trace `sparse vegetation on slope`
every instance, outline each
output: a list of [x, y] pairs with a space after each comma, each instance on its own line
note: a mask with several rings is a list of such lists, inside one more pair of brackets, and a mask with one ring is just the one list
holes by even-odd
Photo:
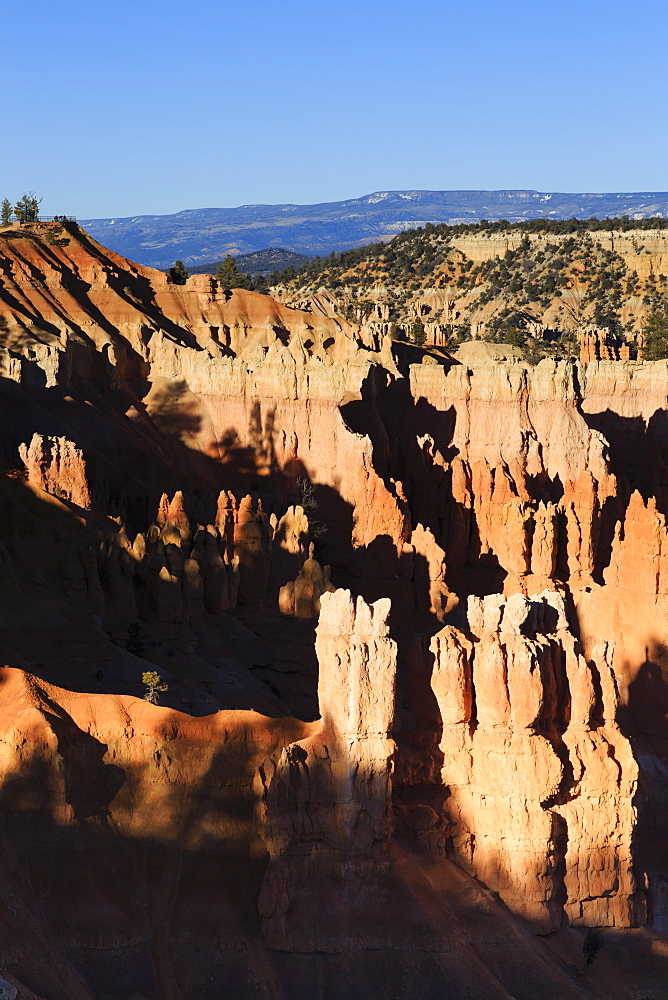
[[576, 330], [592, 325], [627, 341], [634, 341], [643, 328], [650, 312], [660, 310], [668, 292], [667, 276], [656, 268], [650, 240], [664, 240], [668, 219], [622, 219], [479, 223], [465, 226], [432, 226], [404, 232], [390, 241], [339, 254], [273, 275], [270, 281], [281, 298], [303, 302], [323, 288], [336, 297], [340, 314], [356, 321], [383, 320], [394, 339], [414, 340], [414, 320], [425, 321], [427, 340], [450, 344], [474, 337], [526, 347], [533, 356], [574, 350]]

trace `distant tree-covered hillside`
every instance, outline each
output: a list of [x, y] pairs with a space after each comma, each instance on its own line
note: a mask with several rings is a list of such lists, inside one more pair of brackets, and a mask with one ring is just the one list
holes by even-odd
[[[246, 254], [241, 254], [234, 257], [235, 263], [239, 271], [244, 274], [253, 276], [257, 275], [268, 276], [277, 271], [302, 267], [312, 259], [310, 256], [282, 248], [269, 248]], [[222, 259], [205, 264], [188, 268], [191, 274], [203, 273], [215, 275], [218, 267], [222, 264]]]
[[[473, 336], [500, 341], [549, 353], [548, 344], [573, 345], [576, 330], [593, 325], [624, 340], [634, 341], [650, 317], [665, 307], [668, 283], [661, 264], [668, 247], [662, 233], [668, 230], [668, 219], [633, 219], [623, 217], [603, 220], [534, 220], [517, 223], [483, 221], [469, 225], [430, 225], [400, 233], [390, 241], [311, 260], [300, 268], [289, 268], [269, 278], [275, 293], [288, 302], [308, 305], [308, 298], [325, 289], [342, 316], [360, 322], [372, 322], [398, 340], [436, 339], [439, 343], [455, 343]], [[651, 248], [659, 240], [661, 253]]]
[[668, 229], [668, 219], [662, 217], [634, 219], [624, 216], [620, 218], [579, 220], [574, 218], [566, 220], [540, 219], [512, 223], [504, 220], [492, 222], [482, 220], [478, 223], [455, 225], [432, 225], [403, 231], [389, 241], [374, 243], [341, 253], [333, 253], [324, 258], [316, 256], [298, 268], [290, 266], [271, 277], [277, 281], [312, 279], [324, 272], [331, 273], [337, 269], [348, 269], [366, 263], [381, 262], [391, 277], [408, 276], [412, 266], [417, 263], [427, 275], [439, 244], [442, 252], [443, 244], [456, 237], [478, 235], [495, 235], [507, 232], [553, 235], [566, 235], [590, 232], [618, 232], [658, 230]]

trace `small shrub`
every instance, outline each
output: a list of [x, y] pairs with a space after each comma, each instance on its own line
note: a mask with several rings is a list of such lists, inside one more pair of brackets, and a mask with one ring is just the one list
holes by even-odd
[[313, 541], [318, 541], [326, 535], [327, 529], [325, 523], [317, 518], [320, 505], [316, 495], [316, 486], [305, 477], [298, 477], [297, 482], [298, 501], [304, 512], [309, 522], [309, 535]]
[[142, 682], [147, 689], [144, 695], [144, 699], [152, 704], [158, 704], [159, 700], [159, 694], [168, 691], [168, 684], [162, 680], [160, 674], [156, 671], [147, 671], [142, 673]]
[[587, 934], [584, 939], [582, 949], [587, 965], [591, 965], [594, 961], [603, 946], [603, 941], [602, 932], [598, 929], [588, 929]]

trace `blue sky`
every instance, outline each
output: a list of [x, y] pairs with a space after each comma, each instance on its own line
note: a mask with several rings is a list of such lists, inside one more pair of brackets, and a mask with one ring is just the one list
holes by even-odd
[[664, 54], [668, 11], [664, 2], [606, 2], [602, 0], [439, 2], [428, 0], [307, 3], [303, 0], [228, 2], [205, 0], [120, 0], [107, 4], [77, 0], [0, 0], [3, 92], [0, 194], [13, 200], [29, 188], [44, 196], [42, 210], [92, 217], [172, 212], [189, 208], [261, 203], [334, 201], [386, 189], [473, 189], [532, 188], [549, 191], [668, 191], [668, 73]]

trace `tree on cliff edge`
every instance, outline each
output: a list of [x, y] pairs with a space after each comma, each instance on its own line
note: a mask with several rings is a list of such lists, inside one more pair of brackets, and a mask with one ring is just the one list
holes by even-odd
[[181, 285], [185, 285], [190, 273], [181, 260], [177, 260], [173, 266], [169, 270], [169, 275], [173, 284]]
[[247, 288], [248, 284], [246, 276], [241, 273], [237, 267], [231, 255], [227, 255], [222, 262], [216, 269], [216, 278], [219, 283], [222, 290], [227, 291], [236, 288]]
[[42, 200], [37, 198], [33, 191], [24, 194], [20, 200], [14, 205], [14, 213], [19, 222], [29, 222], [37, 220], [39, 213], [39, 206]]
[[147, 689], [143, 697], [147, 701], [152, 704], [159, 704], [159, 693], [168, 691], [168, 684], [162, 680], [160, 674], [156, 671], [147, 671], [142, 673], [142, 682]]
[[1, 203], [0, 216], [0, 223], [2, 226], [6, 226], [10, 224], [12, 209], [9, 199], [5, 197]]

